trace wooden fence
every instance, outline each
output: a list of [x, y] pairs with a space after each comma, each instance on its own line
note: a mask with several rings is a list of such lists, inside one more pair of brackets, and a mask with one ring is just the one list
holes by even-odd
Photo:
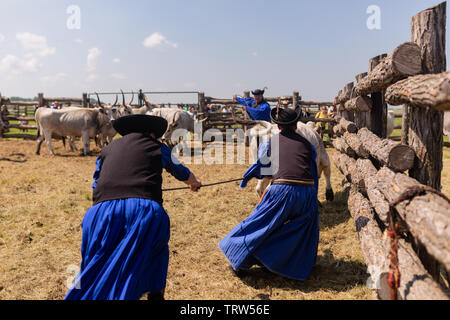
[[[233, 108], [236, 110], [236, 116], [241, 119], [248, 120], [248, 116], [246, 112], [243, 112], [242, 107], [239, 103], [232, 99], [221, 99], [209, 97], [202, 92], [199, 92], [199, 115], [207, 117], [205, 124], [205, 128], [214, 128], [223, 132], [229, 128], [242, 127], [233, 118], [230, 109]], [[264, 100], [270, 103], [278, 103], [282, 101], [288, 103], [283, 105], [286, 108], [290, 107], [294, 108], [306, 106], [309, 110], [311, 117], [307, 119], [302, 119], [303, 122], [311, 121], [318, 122], [328, 123], [328, 128], [322, 134], [328, 134], [329, 140], [325, 141], [325, 143], [331, 143], [331, 139], [334, 134], [332, 130], [332, 126], [335, 122], [334, 118], [326, 119], [314, 119], [315, 115], [319, 111], [321, 106], [334, 106], [333, 102], [304, 101], [297, 91], [294, 91], [292, 95], [281, 96], [277, 97], [265, 97]], [[207, 112], [207, 105], [212, 106], [219, 110], [212, 112]], [[246, 98], [250, 97], [250, 91], [243, 91], [243, 97]], [[229, 110], [226, 112], [222, 112], [222, 107], [225, 107]], [[244, 131], [248, 130], [246, 125], [242, 125]]]
[[[70, 104], [74, 103], [84, 107], [88, 107], [87, 94], [83, 94], [81, 98], [59, 97], [45, 97], [43, 93], [38, 93], [38, 97], [36, 101], [11, 101], [5, 97], [0, 98], [0, 137], [5, 138], [16, 138], [30, 140], [36, 140], [38, 136], [34, 133], [29, 133], [28, 130], [33, 131], [37, 130], [34, 115], [35, 111], [38, 107], [49, 106], [52, 102]], [[18, 129], [13, 132], [9, 129]], [[9, 123], [12, 121], [16, 122], [18, 123]]]
[[[374, 281], [379, 280], [377, 291], [379, 299], [390, 299], [390, 293], [396, 293], [398, 299], [448, 299], [441, 277], [446, 275], [448, 282], [450, 271], [450, 201], [439, 192], [442, 167], [443, 131], [443, 111], [450, 111], [450, 72], [445, 72], [445, 30], [446, 2], [421, 12], [412, 18], [412, 40], [397, 47], [390, 55], [384, 54], [370, 60], [368, 72], [356, 76], [356, 83], [348, 83], [335, 99], [341, 118], [333, 130], [338, 137], [333, 143], [337, 151], [332, 160], [351, 184], [348, 203], [349, 210], [355, 222], [364, 256]], [[394, 105], [405, 105], [402, 126], [402, 144], [386, 138], [386, 125], [387, 103]], [[391, 291], [389, 285], [395, 283], [396, 267], [400, 273], [400, 283], [396, 290]], [[393, 211], [389, 206], [395, 202]], [[398, 221], [398, 225], [393, 224], [392, 220]]]

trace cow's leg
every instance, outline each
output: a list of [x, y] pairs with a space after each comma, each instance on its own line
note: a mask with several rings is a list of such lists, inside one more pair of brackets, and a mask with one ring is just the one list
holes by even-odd
[[329, 201], [333, 201], [334, 199], [334, 194], [331, 183], [331, 170], [330, 165], [326, 166], [324, 166], [320, 165], [321, 169], [320, 171], [323, 171], [325, 176], [326, 182], [326, 200]]
[[266, 189], [270, 182], [270, 178], [264, 178], [260, 180], [258, 180], [258, 181], [255, 189], [259, 197], [261, 197]]
[[53, 150], [51, 142], [52, 136], [52, 132], [48, 131], [49, 130], [44, 130], [44, 134], [45, 140], [48, 146], [49, 150], [51, 154], [51, 155], [55, 155], [54, 151]]
[[72, 152], [78, 151], [78, 148], [76, 146], [74, 142], [74, 138], [73, 137], [69, 137], [68, 139], [70, 148]]
[[40, 134], [37, 140], [37, 145], [36, 154], [39, 155], [40, 155], [40, 151], [41, 145], [44, 140], [44, 136], [41, 134]]
[[88, 131], [84, 131], [83, 133], [82, 131], [82, 140], [84, 151], [84, 156], [88, 156], [86, 155], [90, 154], [90, 142], [89, 133]]

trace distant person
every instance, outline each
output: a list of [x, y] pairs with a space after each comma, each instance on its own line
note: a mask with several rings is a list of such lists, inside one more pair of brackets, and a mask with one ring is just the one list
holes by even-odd
[[234, 95], [233, 100], [244, 106], [248, 114], [252, 120], [262, 120], [270, 123], [271, 121], [270, 115], [271, 109], [270, 105], [264, 100], [264, 94], [265, 90], [256, 89], [258, 90], [252, 91], [254, 98], [241, 98]]
[[51, 109], [58, 109], [57, 105], [55, 102], [51, 105]]
[[328, 111], [328, 114], [329, 118], [334, 118], [337, 114], [336, 106], [332, 106]]
[[[19, 125], [27, 125], [29, 124], [28, 120], [22, 119], [19, 118]], [[25, 112], [24, 114], [23, 112], [20, 116], [21, 118], [25, 118], [26, 116]], [[25, 128], [24, 128], [20, 130], [23, 132], [27, 132], [29, 130]]]
[[[326, 106], [322, 106], [320, 111], [316, 114], [315, 118], [318, 119], [328, 119], [328, 111]], [[320, 134], [322, 135], [324, 128], [325, 130], [326, 124], [325, 122], [324, 122], [316, 122], [315, 130]]]
[[307, 107], [302, 107], [301, 110], [300, 114], [302, 118], [309, 118], [311, 115]]

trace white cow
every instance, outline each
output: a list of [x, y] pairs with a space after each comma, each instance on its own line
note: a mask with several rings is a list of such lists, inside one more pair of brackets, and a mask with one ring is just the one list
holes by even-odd
[[134, 96], [134, 93], [131, 101], [127, 104], [125, 103], [125, 99], [122, 91], [123, 100], [122, 105], [117, 106], [118, 98], [116, 94], [116, 99], [114, 103], [110, 105], [103, 105], [100, 100], [97, 93], [98, 104], [99, 108], [104, 110], [106, 115], [111, 121], [106, 124], [102, 127], [98, 134], [100, 142], [101, 147], [103, 147], [110, 143], [117, 133], [115, 129], [113, 128], [111, 120], [115, 120], [123, 116], [129, 115], [133, 114], [133, 110], [131, 106]]
[[167, 120], [168, 126], [166, 131], [162, 138], [165, 141], [172, 146], [178, 141], [173, 141], [172, 136], [175, 130], [182, 129], [186, 130], [186, 134], [188, 132], [195, 133], [195, 123], [202, 123], [208, 119], [199, 120], [188, 112], [186, 111], [174, 108], [153, 108], [152, 111], [146, 113], [146, 114], [161, 117]]
[[450, 111], [446, 111], [445, 113], [444, 111], [444, 129], [443, 127], [444, 134], [448, 136], [449, 142], [450, 140]]
[[[331, 183], [331, 165], [329, 157], [326, 151], [322, 140], [319, 134], [314, 129], [315, 125], [312, 121], [307, 124], [298, 121], [296, 132], [301, 135], [313, 145], [317, 153], [316, 161], [317, 165], [319, 179], [323, 171], [324, 172], [326, 181], [326, 199], [329, 201], [333, 201], [334, 195]], [[278, 125], [263, 121], [256, 121], [257, 125], [251, 128], [249, 134], [255, 136], [269, 137], [280, 132]], [[256, 188], [257, 193], [261, 197], [264, 191], [270, 182], [271, 178], [264, 178], [258, 181]]]
[[389, 137], [392, 133], [394, 129], [394, 124], [395, 116], [394, 111], [388, 111], [387, 118], [387, 135], [385, 136]]
[[36, 154], [40, 154], [40, 147], [44, 139], [45, 139], [51, 154], [55, 155], [51, 143], [52, 135], [56, 134], [62, 137], [70, 136], [71, 137], [81, 137], [84, 148], [84, 156], [90, 153], [90, 138], [94, 138], [104, 125], [110, 122], [111, 120], [105, 113], [104, 109], [93, 109], [71, 108], [58, 109], [42, 108], [38, 108], [35, 114], [35, 118], [39, 134]]

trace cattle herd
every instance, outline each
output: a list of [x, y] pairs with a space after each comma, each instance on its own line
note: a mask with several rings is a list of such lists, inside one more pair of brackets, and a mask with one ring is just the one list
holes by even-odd
[[109, 105], [102, 104], [97, 94], [98, 103], [94, 108], [70, 107], [64, 107], [60, 109], [44, 108], [38, 108], [35, 114], [35, 119], [38, 131], [37, 148], [36, 153], [40, 155], [40, 148], [43, 141], [47, 143], [50, 153], [54, 156], [54, 152], [51, 143], [52, 139], [67, 139], [72, 150], [77, 150], [73, 142], [75, 138], [81, 138], [83, 146], [83, 154], [86, 155], [90, 153], [90, 139], [95, 139], [102, 147], [111, 142], [113, 138], [117, 133], [112, 126], [112, 122], [120, 117], [133, 114], [143, 114], [159, 116], [165, 118], [168, 122], [168, 128], [162, 139], [170, 145], [174, 146], [174, 141], [171, 141], [172, 133], [177, 129], [184, 129], [188, 132], [194, 132], [195, 121], [201, 122], [205, 120], [199, 121], [195, 115], [183, 110], [172, 108], [163, 108], [159, 105], [150, 101], [144, 96], [145, 105], [140, 108], [131, 108], [132, 99], [129, 103], [126, 103], [122, 91], [122, 103], [118, 104], [117, 95], [115, 102]]

